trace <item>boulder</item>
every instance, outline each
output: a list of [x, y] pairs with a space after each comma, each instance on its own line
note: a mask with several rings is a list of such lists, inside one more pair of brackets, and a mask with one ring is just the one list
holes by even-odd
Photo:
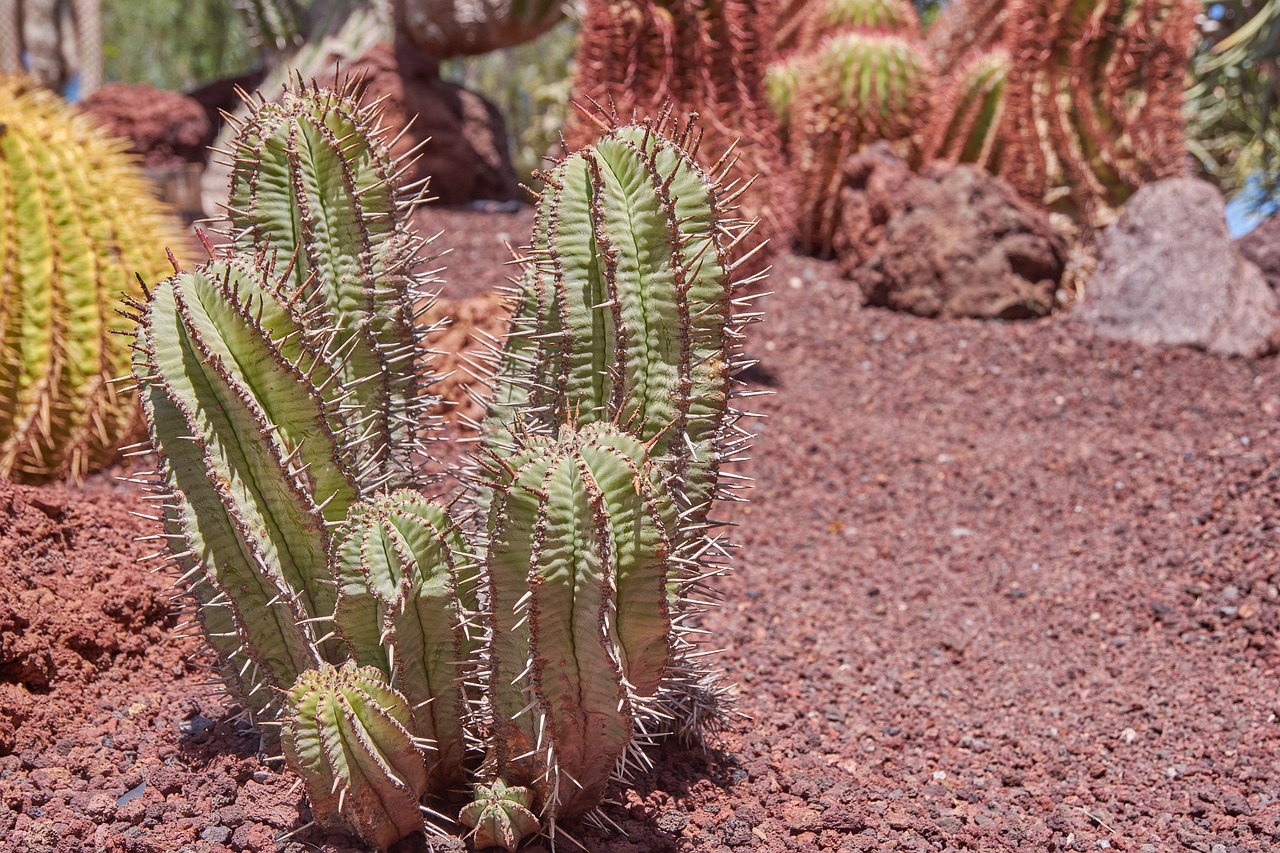
[[1276, 214], [1236, 241], [1237, 250], [1248, 261], [1256, 265], [1261, 271], [1273, 290], [1280, 290], [1280, 216]]
[[847, 277], [852, 277], [853, 271], [871, 259], [882, 243], [887, 225], [892, 218], [902, 213], [906, 203], [906, 187], [915, 177], [907, 164], [887, 142], [878, 142], [849, 158], [845, 165], [839, 200], [841, 211], [840, 222], [833, 240], [839, 270]]
[[504, 121], [495, 107], [481, 96], [439, 78], [439, 62], [416, 48], [403, 44], [379, 44], [346, 69], [356, 76], [364, 75], [362, 89], [365, 103], [382, 97], [382, 123], [397, 133], [413, 119], [412, 127], [393, 146], [393, 156], [402, 156], [428, 139], [418, 160], [401, 179], [407, 183], [430, 176], [430, 194], [444, 204], [462, 204], [477, 200], [505, 201], [518, 199], [518, 181], [511, 163]]
[[145, 84], [130, 84], [116, 82], [105, 85], [79, 104], [109, 135], [129, 140], [131, 152], [139, 155], [146, 166], [157, 167], [205, 163], [206, 147], [213, 141], [214, 127], [200, 102], [177, 92], [161, 90]]
[[[862, 160], [853, 157], [843, 197], [847, 212], [841, 264], [846, 274], [860, 287], [867, 303], [925, 316], [964, 317], [1014, 320], [1049, 315], [1067, 258], [1067, 244], [1041, 211], [1021, 199], [1007, 183], [975, 166], [932, 163], [917, 177], [891, 161], [885, 152], [869, 151]], [[877, 159], [858, 190], [860, 169], [866, 169], [866, 156]]]
[[1147, 185], [1130, 198], [1117, 221], [1103, 232], [1098, 243], [1098, 266], [1073, 315], [1078, 322], [1101, 334], [1149, 345], [1183, 345], [1222, 355], [1253, 357], [1273, 352], [1280, 341], [1280, 304], [1258, 267], [1244, 259], [1230, 240], [1222, 195], [1213, 185], [1195, 178], [1171, 178]]

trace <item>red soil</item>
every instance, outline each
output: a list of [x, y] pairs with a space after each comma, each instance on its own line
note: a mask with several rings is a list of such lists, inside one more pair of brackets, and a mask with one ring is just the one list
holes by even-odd
[[[748, 473], [757, 479], [755, 501], [732, 509], [741, 547], [739, 573], [723, 584], [725, 606], [706, 620], [747, 717], [704, 752], [670, 745], [658, 752], [656, 772], [618, 790], [605, 812], [627, 835], [576, 832], [591, 851], [1008, 850], [1249, 851], [1280, 847], [1277, 516], [1280, 474], [1280, 361], [1226, 361], [1186, 350], [1153, 351], [1089, 337], [1060, 318], [1023, 324], [926, 320], [858, 307], [830, 265], [786, 258], [775, 273], [767, 320], [748, 341], [754, 384], [777, 391], [754, 406], [766, 416]], [[165, 580], [132, 562], [155, 546], [131, 541], [154, 526], [126, 513], [147, 510], [134, 491], [101, 478], [81, 490], [0, 488], [0, 850], [176, 851], [275, 850], [278, 836], [305, 824], [309, 815], [292, 778], [254, 755], [256, 740], [229, 718], [217, 688], [186, 658], [198, 644], [173, 637], [179, 617], [164, 595]], [[502, 260], [498, 227], [523, 240], [529, 218], [436, 212], [434, 218], [473, 249], [449, 260], [450, 296], [473, 295]], [[352, 841], [306, 830], [280, 845], [291, 853], [345, 850]]]

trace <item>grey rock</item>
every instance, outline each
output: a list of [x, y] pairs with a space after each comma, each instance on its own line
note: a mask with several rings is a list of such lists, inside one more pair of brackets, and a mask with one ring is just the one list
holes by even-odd
[[1209, 183], [1194, 178], [1173, 178], [1146, 185], [1129, 200], [1119, 219], [1102, 233], [1098, 247], [1098, 266], [1073, 317], [1088, 328], [1103, 335], [1149, 345], [1189, 346], [1220, 355], [1254, 357], [1273, 352], [1280, 343], [1280, 304], [1258, 267], [1241, 257], [1229, 237], [1222, 194]]

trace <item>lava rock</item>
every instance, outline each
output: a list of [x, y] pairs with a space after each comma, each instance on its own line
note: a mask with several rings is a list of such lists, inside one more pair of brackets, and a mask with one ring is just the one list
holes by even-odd
[[1236, 247], [1242, 257], [1259, 268], [1273, 290], [1280, 290], [1280, 215], [1276, 215], [1267, 220], [1253, 230], [1236, 241]]
[[444, 204], [462, 204], [477, 200], [504, 201], [518, 199], [518, 182], [510, 159], [505, 124], [496, 107], [477, 94], [439, 78], [439, 61], [407, 44], [386, 44], [377, 45], [347, 69], [357, 79], [363, 74], [362, 93], [366, 104], [382, 97], [382, 124], [396, 133], [413, 119], [412, 125], [392, 149], [393, 156], [400, 157], [422, 144], [420, 158], [400, 180], [405, 184], [430, 176], [430, 194]]
[[847, 212], [840, 241], [842, 271], [859, 286], [867, 303], [928, 317], [962, 317], [1015, 320], [1049, 315], [1067, 260], [1067, 243], [1041, 212], [1020, 198], [1007, 183], [975, 166], [932, 163], [915, 177], [883, 151], [870, 151], [862, 158], [852, 158], [841, 200]]
[[1273, 352], [1280, 343], [1280, 304], [1258, 267], [1243, 258], [1232, 243], [1226, 222], [1224, 201], [1217, 188], [1195, 178], [1172, 178], [1146, 185], [1129, 200], [1119, 219], [1104, 231], [1099, 240], [1097, 270], [1086, 289], [1074, 319], [1098, 333], [1147, 345], [1178, 345], [1192, 347], [1220, 355], [1253, 357]]
[[114, 82], [106, 85], [82, 101], [80, 105], [109, 135], [127, 140], [133, 153], [138, 154], [146, 166], [174, 166], [187, 163], [204, 164], [208, 146], [213, 140], [214, 126], [200, 102], [178, 92], [162, 90], [148, 85]]

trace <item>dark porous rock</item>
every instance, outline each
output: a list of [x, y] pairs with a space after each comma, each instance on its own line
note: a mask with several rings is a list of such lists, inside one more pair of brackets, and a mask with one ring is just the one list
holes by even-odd
[[905, 161], [895, 153], [887, 142], [878, 142], [849, 158], [845, 165], [840, 196], [840, 225], [834, 236], [834, 245], [840, 270], [847, 278], [858, 267], [872, 258], [883, 240], [888, 222], [904, 210], [906, 202], [905, 188], [915, 177]]
[[1127, 203], [1119, 219], [1102, 233], [1098, 247], [1098, 269], [1089, 283], [1075, 313], [1076, 320], [1098, 333], [1147, 345], [1183, 345], [1221, 355], [1253, 357], [1273, 352], [1280, 341], [1280, 304], [1258, 268], [1240, 255], [1230, 239], [1221, 192], [1206, 182], [1191, 178], [1170, 178], [1140, 189]]
[[430, 195], [445, 204], [463, 204], [478, 200], [505, 201], [519, 199], [518, 181], [511, 163], [505, 125], [496, 107], [479, 95], [439, 78], [439, 61], [407, 45], [380, 44], [368, 52], [348, 69], [354, 76], [364, 75], [362, 90], [366, 104], [382, 97], [382, 123], [395, 135], [412, 120], [412, 127], [393, 145], [392, 156], [402, 157], [421, 144], [421, 156], [401, 180], [404, 184], [430, 177]]
[[1280, 290], [1280, 215], [1275, 215], [1235, 242], [1236, 246], [1241, 255], [1259, 268], [1273, 290]]
[[[1067, 258], [1067, 243], [1041, 212], [1018, 197], [1010, 185], [975, 166], [933, 163], [916, 177], [891, 162], [883, 152], [870, 151], [861, 159], [855, 158], [843, 199], [852, 212], [843, 240], [842, 271], [860, 287], [867, 303], [928, 317], [964, 317], [1013, 320], [1049, 315]], [[865, 179], [860, 199], [856, 188], [859, 172], [873, 156], [877, 161]], [[861, 228], [861, 237], [847, 229]]]
[[213, 141], [213, 125], [200, 102], [180, 93], [157, 89], [148, 85], [113, 82], [106, 85], [82, 101], [80, 105], [109, 135], [127, 140], [133, 153], [138, 154], [146, 166], [174, 166], [187, 163], [202, 164], [206, 158], [206, 147]]

